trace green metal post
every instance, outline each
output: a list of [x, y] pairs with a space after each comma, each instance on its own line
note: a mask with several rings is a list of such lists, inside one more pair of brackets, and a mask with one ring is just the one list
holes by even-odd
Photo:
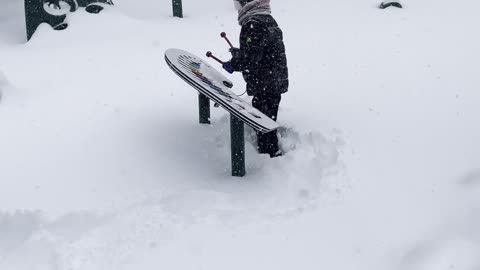
[[54, 16], [49, 14], [44, 10], [43, 6], [43, 2], [39, 0], [24, 0], [25, 10], [26, 28], [27, 36], [27, 40], [31, 40], [30, 39], [39, 25], [42, 23], [48, 23], [53, 27], [57, 27], [56, 29], [60, 30], [67, 25], [62, 25], [66, 17], [65, 15], [58, 16]]
[[182, 0], [172, 0], [173, 10], [173, 16], [176, 17], [182, 18], [183, 17], [182, 6]]
[[204, 95], [200, 93], [199, 96], [198, 100], [199, 102], [199, 120], [200, 124], [210, 124], [210, 102], [209, 98]]
[[38, 25], [42, 22], [42, 18], [39, 18], [40, 13], [43, 8], [39, 3], [35, 3], [35, 1], [29, 0], [25, 0], [24, 4], [25, 6], [26, 31], [27, 33], [27, 40], [29, 40], [35, 31]]
[[232, 176], [242, 177], [246, 174], [245, 165], [245, 148], [244, 127], [244, 123], [232, 114], [230, 115], [231, 149]]
[[[30, 39], [39, 25], [43, 23], [47, 23], [56, 30], [62, 30], [67, 29], [68, 25], [65, 21], [67, 15], [53, 15], [47, 12], [44, 8], [45, 3], [49, 2], [46, 0], [24, 0], [25, 12], [26, 26], [27, 40], [31, 40]], [[114, 3], [110, 0], [85, 0], [65, 1], [63, 2], [67, 2], [70, 6], [69, 12], [73, 12], [79, 8], [77, 7], [87, 7], [85, 11], [92, 13], [98, 13], [104, 8], [99, 5], [89, 5], [93, 2], [98, 4], [102, 3], [112, 5]]]

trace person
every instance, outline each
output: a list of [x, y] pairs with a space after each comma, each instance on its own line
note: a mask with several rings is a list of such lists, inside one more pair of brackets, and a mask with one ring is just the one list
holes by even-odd
[[[271, 14], [270, 4], [270, 0], [234, 0], [235, 7], [238, 11], [238, 21], [241, 27], [239, 48], [230, 48], [232, 56], [231, 60], [224, 63], [223, 67], [227, 72], [232, 73], [236, 71], [241, 72], [246, 82], [246, 88], [248, 96], [253, 96], [252, 105], [257, 109], [272, 119], [276, 121], [282, 94], [287, 93], [289, 84], [288, 77], [288, 70], [282, 31]], [[282, 156], [282, 152], [279, 148], [278, 143], [277, 130], [263, 134], [257, 131], [258, 152], [268, 154], [272, 157]]]

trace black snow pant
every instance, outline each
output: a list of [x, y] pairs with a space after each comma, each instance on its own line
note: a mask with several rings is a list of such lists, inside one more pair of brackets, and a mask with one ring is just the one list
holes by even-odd
[[[267, 116], [275, 121], [277, 120], [277, 117], [279, 106], [281, 99], [281, 94], [271, 94], [262, 92], [258, 94], [255, 94], [252, 101], [252, 105]], [[276, 130], [266, 133], [257, 132], [257, 136], [258, 148], [259, 153], [265, 153], [273, 155], [279, 150], [277, 134]]]

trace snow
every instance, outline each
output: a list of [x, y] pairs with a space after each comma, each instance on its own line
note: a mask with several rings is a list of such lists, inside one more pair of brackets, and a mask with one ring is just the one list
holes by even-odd
[[[480, 61], [478, 31], [480, 2], [467, 0], [460, 4], [445, 0], [403, 1], [404, 9], [377, 9], [378, 1], [272, 1], [273, 13], [284, 31], [291, 81], [290, 91], [283, 97], [279, 116], [281, 143], [287, 155], [274, 159], [254, 153], [254, 132], [247, 127], [247, 176], [241, 179], [230, 176], [229, 117], [223, 109], [212, 109], [212, 126], [199, 126], [196, 91], [171, 72], [162, 58], [166, 48], [180, 48], [202, 56], [209, 50], [228, 60], [227, 44], [218, 35], [224, 30], [234, 42], [239, 30], [232, 1], [183, 1], [185, 19], [171, 18], [171, 3], [153, 0], [118, 0], [115, 7], [94, 16], [81, 10], [68, 16], [69, 29], [57, 32], [42, 24], [30, 42], [25, 43], [23, 1], [0, 0], [0, 265], [1, 270], [200, 269], [405, 269], [422, 270], [454, 269], [469, 270], [480, 269], [480, 128], [477, 122], [480, 100], [477, 66]], [[237, 94], [244, 93], [241, 74], [231, 76]]]
[[5, 91], [6, 88], [9, 87], [9, 84], [5, 76], [1, 70], [0, 71], [0, 102], [2, 97], [2, 92]]

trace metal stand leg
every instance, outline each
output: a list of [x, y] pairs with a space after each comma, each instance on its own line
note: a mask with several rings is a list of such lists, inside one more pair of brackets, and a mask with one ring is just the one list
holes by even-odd
[[199, 122], [202, 124], [210, 124], [210, 102], [209, 98], [202, 94], [199, 94]]
[[245, 148], [244, 127], [244, 123], [236, 117], [231, 114], [230, 116], [231, 136], [231, 152], [232, 172], [232, 176], [242, 177], [246, 174], [245, 165]]
[[176, 17], [182, 18], [183, 17], [182, 4], [182, 0], [172, 0], [173, 10], [173, 16]]

